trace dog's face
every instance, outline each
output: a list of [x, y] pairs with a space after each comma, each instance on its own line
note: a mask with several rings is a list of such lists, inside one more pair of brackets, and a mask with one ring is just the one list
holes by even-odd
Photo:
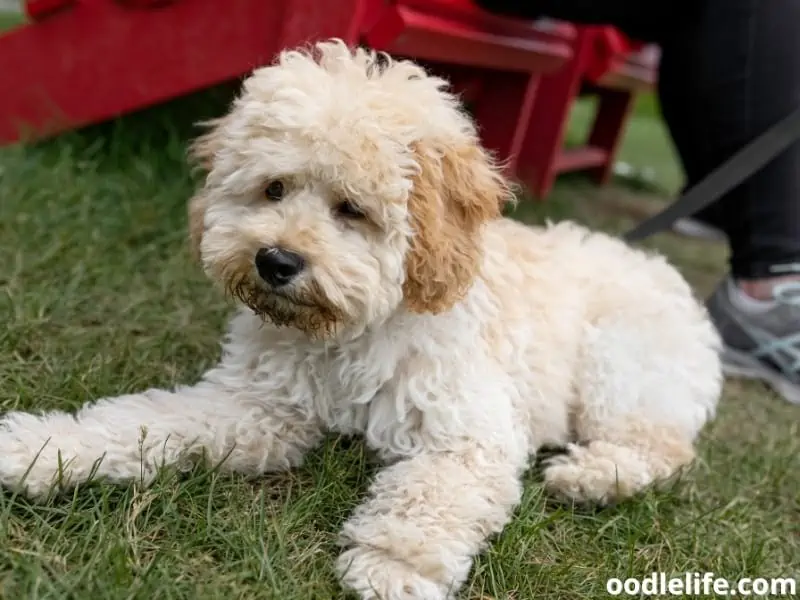
[[189, 204], [191, 239], [207, 273], [235, 297], [273, 324], [292, 326], [314, 337], [328, 337], [349, 329], [356, 332], [385, 319], [400, 307], [418, 312], [447, 310], [464, 295], [478, 270], [481, 257], [479, 230], [484, 221], [497, 217], [509, 195], [505, 180], [479, 145], [473, 123], [463, 112], [456, 98], [444, 90], [444, 83], [410, 62], [394, 62], [363, 50], [351, 50], [339, 42], [318, 43], [311, 52], [285, 51], [273, 65], [257, 70], [247, 81], [229, 113], [211, 124], [210, 130], [193, 144], [193, 156], [207, 172], [205, 184]]

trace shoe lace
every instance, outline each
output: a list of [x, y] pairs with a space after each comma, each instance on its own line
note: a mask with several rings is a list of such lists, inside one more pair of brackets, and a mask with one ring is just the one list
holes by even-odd
[[[761, 342], [752, 355], [758, 358], [772, 360], [790, 379], [800, 381], [800, 330], [795, 333], [776, 338], [759, 334], [755, 337]], [[800, 308], [800, 281], [791, 281], [774, 286], [773, 295], [776, 301], [781, 304]]]
[[773, 295], [776, 301], [786, 305], [800, 307], [800, 281], [793, 281], [776, 285], [773, 289]]

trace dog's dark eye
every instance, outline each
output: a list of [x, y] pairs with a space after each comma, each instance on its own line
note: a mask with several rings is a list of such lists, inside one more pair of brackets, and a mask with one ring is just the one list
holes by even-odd
[[268, 199], [275, 201], [282, 199], [285, 191], [285, 187], [282, 181], [276, 180], [269, 183], [265, 190], [265, 194]]
[[336, 212], [339, 216], [351, 219], [359, 219], [365, 216], [363, 212], [355, 205], [348, 201], [345, 201], [336, 206]]

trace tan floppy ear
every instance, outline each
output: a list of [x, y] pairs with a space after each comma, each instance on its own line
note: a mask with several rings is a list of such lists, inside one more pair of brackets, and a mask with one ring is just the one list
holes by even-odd
[[406, 303], [411, 311], [438, 313], [449, 309], [463, 297], [479, 271], [482, 258], [481, 228], [487, 221], [500, 217], [503, 206], [511, 197], [510, 187], [498, 168], [479, 145], [466, 145], [459, 148], [452, 148], [436, 153], [417, 148], [417, 160], [421, 170], [415, 180], [409, 206], [413, 236], [406, 264], [406, 278], [403, 290]]

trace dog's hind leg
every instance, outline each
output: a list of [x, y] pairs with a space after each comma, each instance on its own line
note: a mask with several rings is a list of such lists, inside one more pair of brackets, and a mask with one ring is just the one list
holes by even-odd
[[304, 453], [322, 438], [320, 421], [310, 409], [272, 390], [257, 389], [239, 373], [227, 373], [222, 369], [216, 369], [197, 385], [170, 391], [153, 389], [142, 393], [104, 399], [85, 405], [74, 414], [58, 411], [41, 414], [11, 412], [0, 418], [0, 486], [19, 490], [33, 498], [45, 496], [53, 489], [70, 487], [96, 477], [116, 482], [139, 480], [149, 484], [161, 466], [186, 468], [203, 459], [213, 465], [220, 464], [223, 469], [250, 474], [285, 468], [299, 463]]
[[605, 322], [588, 328], [578, 376], [578, 403], [573, 412], [575, 442], [567, 448], [567, 453], [547, 461], [544, 471], [545, 484], [549, 491], [559, 497], [581, 503], [610, 503], [630, 497], [648, 486], [668, 479], [694, 458], [694, 439], [705, 422], [713, 415], [721, 386], [719, 361], [715, 348], [715, 336], [702, 320], [676, 319], [670, 328], [670, 315], [665, 315], [666, 322], [649, 320], [637, 322], [628, 318]]
[[597, 435], [594, 439], [568, 445], [567, 453], [548, 459], [544, 473], [546, 489], [554, 496], [578, 503], [609, 504], [630, 497], [653, 483], [664, 481], [694, 459], [693, 442], [676, 430], [646, 422], [632, 420], [626, 424], [620, 424], [615, 433], [608, 429]]

